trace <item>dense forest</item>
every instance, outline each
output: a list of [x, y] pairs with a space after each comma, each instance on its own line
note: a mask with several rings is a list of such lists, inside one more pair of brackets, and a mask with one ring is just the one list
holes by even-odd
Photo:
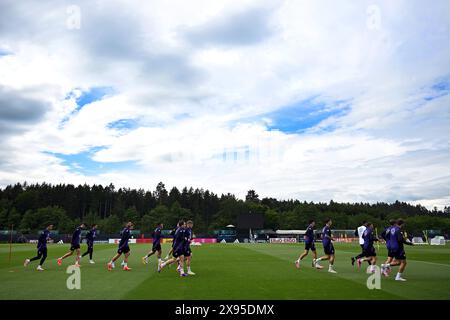
[[163, 183], [159, 183], [154, 191], [148, 191], [141, 189], [117, 188], [112, 184], [106, 186], [98, 185], [42, 184], [19, 183], [0, 189], [0, 230], [9, 229], [13, 224], [15, 230], [25, 233], [31, 233], [52, 222], [61, 233], [70, 233], [74, 226], [82, 221], [88, 224], [97, 223], [104, 233], [117, 233], [124, 221], [133, 221], [140, 232], [150, 232], [159, 220], [169, 227], [174, 226], [179, 218], [194, 219], [197, 233], [212, 233], [223, 226], [236, 223], [237, 216], [242, 213], [259, 213], [265, 215], [265, 229], [303, 229], [311, 217], [321, 223], [327, 217], [333, 218], [335, 229], [353, 229], [364, 220], [372, 221], [379, 226], [384, 226], [389, 219], [401, 217], [407, 219], [407, 229], [411, 232], [420, 233], [425, 229], [439, 229], [447, 233], [450, 229], [450, 206], [441, 211], [436, 209], [431, 210], [419, 205], [414, 206], [404, 202], [370, 204], [366, 203], [339, 203], [332, 201], [325, 203], [303, 202], [299, 200], [279, 200], [272, 198], [260, 198], [254, 190], [249, 190], [244, 201], [231, 194], [218, 195], [207, 190], [184, 187], [181, 191], [175, 187], [168, 191]]

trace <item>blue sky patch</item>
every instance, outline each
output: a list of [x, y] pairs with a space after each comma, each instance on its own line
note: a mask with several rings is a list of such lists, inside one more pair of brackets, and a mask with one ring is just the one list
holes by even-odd
[[307, 99], [288, 106], [283, 107], [273, 112], [262, 115], [258, 118], [267, 118], [272, 121], [268, 128], [272, 130], [278, 130], [287, 133], [300, 133], [317, 125], [322, 121], [333, 116], [342, 116], [346, 114], [350, 111], [350, 104], [346, 101], [336, 101], [332, 104], [321, 102], [317, 102], [315, 98]]
[[135, 161], [109, 162], [97, 162], [92, 159], [94, 153], [104, 148], [102, 147], [96, 147], [82, 153], [68, 155], [59, 153], [45, 152], [44, 153], [51, 155], [63, 160], [63, 164], [70, 168], [70, 172], [79, 173], [88, 176], [93, 176], [104, 173], [114, 171], [118, 171], [136, 169], [137, 166]]
[[134, 129], [138, 127], [138, 123], [136, 120], [132, 119], [122, 119], [115, 121], [108, 124], [107, 127], [111, 129], [125, 130], [129, 130]]
[[[101, 100], [106, 96], [107, 96], [111, 95], [115, 93], [113, 87], [105, 86], [103, 87], [94, 87], [90, 88], [86, 91], [82, 91], [81, 95], [80, 96], [76, 98], [77, 107], [76, 111], [78, 111], [84, 106], [90, 103]], [[74, 98], [74, 91], [71, 91], [66, 95], [65, 100]], [[79, 89], [82, 90], [79, 88], [75, 88], [75, 90]]]
[[433, 85], [432, 88], [433, 89], [437, 91], [450, 91], [450, 79], [446, 79], [446, 80], [441, 81]]
[[448, 77], [442, 78], [430, 87], [431, 91], [431, 93], [427, 95], [424, 99], [424, 100], [429, 101], [439, 98], [446, 95], [450, 93], [450, 76]]
[[102, 100], [105, 96], [110, 95], [114, 93], [114, 91], [112, 87], [94, 87], [92, 88], [91, 88], [87, 91], [82, 93], [76, 100], [77, 106], [78, 104], [78, 109], [81, 109], [84, 105], [97, 101]]
[[0, 57], [11, 55], [12, 53], [4, 49], [0, 49]]
[[[102, 100], [106, 96], [112, 95], [115, 92], [113, 88], [105, 86], [106, 87], [93, 87], [88, 90], [83, 92], [76, 100], [77, 106], [73, 112], [69, 115], [64, 118], [59, 125], [61, 128], [70, 118], [70, 117], [78, 112], [87, 104], [97, 101]], [[72, 91], [66, 95], [65, 100], [74, 98], [74, 92]]]

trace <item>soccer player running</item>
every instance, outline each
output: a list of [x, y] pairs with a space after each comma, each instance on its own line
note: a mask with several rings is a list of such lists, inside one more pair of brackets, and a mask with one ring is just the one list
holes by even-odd
[[76, 228], [72, 236], [70, 250], [66, 254], [61, 257], [57, 259], [57, 263], [60, 267], [61, 265], [63, 260], [68, 257], [73, 255], [74, 251], [76, 251], [76, 259], [75, 266], [78, 267], [81, 265], [79, 263], [81, 258], [80, 253], [81, 231], [85, 228], [85, 224], [83, 222], [81, 225]]
[[325, 255], [317, 259], [313, 259], [313, 263], [316, 268], [319, 266], [319, 261], [325, 260], [329, 260], [329, 267], [328, 272], [333, 273], [337, 273], [335, 269], [334, 268], [335, 254], [335, 250], [332, 242], [333, 240], [331, 233], [331, 229], [332, 221], [331, 219], [327, 219], [324, 227], [322, 230], [322, 242], [324, 249], [324, 251]]
[[191, 271], [191, 264], [192, 254], [190, 246], [191, 242], [192, 242], [193, 234], [192, 227], [193, 229], [193, 221], [189, 220], [188, 220], [186, 224], [186, 239], [187, 239], [185, 243], [183, 255], [186, 261], [187, 270], [187, 274], [190, 275], [195, 275], [195, 273]]
[[384, 264], [381, 265], [381, 271], [384, 276], [388, 277], [391, 270], [390, 266], [388, 267], [393, 260], [394, 258], [394, 253], [391, 248], [390, 241], [390, 232], [396, 223], [396, 220], [392, 219], [389, 222], [390, 226], [386, 227], [383, 231], [380, 236], [385, 242], [388, 254], [387, 260], [386, 260]]
[[351, 262], [353, 266], [357, 260], [364, 257], [364, 243], [363, 234], [367, 227], [367, 223], [368, 222], [364, 221], [363, 222], [357, 229], [357, 234], [359, 241], [359, 242], [361, 249], [361, 253], [358, 255], [354, 257], [351, 257]]
[[375, 248], [374, 247], [374, 242], [379, 240], [375, 237], [375, 236], [373, 231], [374, 227], [372, 223], [368, 223], [367, 222], [365, 231], [363, 233], [363, 240], [364, 240], [362, 257], [357, 260], [358, 267], [361, 267], [362, 262], [367, 260], [370, 264], [370, 272], [374, 273], [375, 272], [376, 262], [377, 261]]
[[24, 267], [28, 266], [31, 261], [34, 261], [40, 259], [39, 266], [38, 264], [37, 270], [40, 271], [45, 271], [42, 267], [43, 263], [44, 263], [47, 257], [47, 242], [50, 238], [50, 232], [53, 228], [53, 225], [48, 225], [41, 233], [38, 239], [37, 250], [37, 256], [34, 257], [30, 259], [26, 259], [24, 263]]
[[393, 262], [382, 265], [382, 271], [387, 268], [395, 266], [399, 266], [399, 269], [395, 279], [397, 281], [407, 281], [402, 276], [407, 264], [406, 260], [406, 256], [404, 248], [404, 244], [410, 245], [412, 246], [413, 244], [403, 236], [402, 229], [405, 223], [403, 219], [398, 219], [395, 224], [390, 230], [390, 235], [389, 233], [391, 252], [392, 250]]
[[322, 269], [323, 267], [318, 264], [313, 263], [317, 258], [317, 252], [315, 246], [314, 232], [315, 222], [314, 220], [310, 220], [306, 230], [305, 237], [305, 249], [304, 251], [295, 262], [295, 266], [300, 269], [300, 264], [301, 260], [307, 256], [310, 250], [312, 251], [313, 259], [312, 266], [318, 268], [318, 269]]
[[173, 257], [168, 259], [167, 261], [163, 262], [158, 265], [158, 272], [162, 271], [163, 268], [176, 262], [180, 263], [177, 270], [180, 274], [181, 278], [188, 275], [184, 272], [184, 258], [183, 253], [184, 255], [185, 242], [187, 241], [186, 234], [186, 224], [182, 219], [178, 224], [179, 226], [176, 231], [174, 236], [173, 251]]
[[[173, 251], [174, 241], [172, 241], [171, 249], [170, 250], [167, 255], [167, 256], [163, 259], [167, 261], [172, 255]], [[178, 222], [177, 225], [173, 230], [172, 228], [172, 232], [171, 230], [170, 234], [173, 238], [174, 237], [177, 229], [180, 227]]]
[[87, 232], [86, 236], [87, 244], [87, 251], [84, 253], [83, 253], [81, 257], [83, 257], [89, 254], [89, 263], [91, 264], [95, 264], [95, 262], [93, 260], [93, 252], [94, 240], [96, 236], [97, 230], [97, 224], [94, 224], [91, 229]]
[[124, 260], [122, 265], [123, 267], [123, 271], [129, 271], [133, 269], [128, 267], [128, 258], [130, 254], [129, 241], [131, 237], [131, 229], [133, 228], [133, 224], [130, 220], [126, 225], [124, 229], [120, 232], [121, 239], [120, 239], [117, 253], [111, 260], [107, 265], [108, 270], [111, 271], [115, 268], [115, 262], [123, 253], [124, 255]]
[[158, 223], [152, 235], [152, 249], [146, 256], [142, 257], [142, 262], [145, 264], [149, 263], [148, 262], [148, 258], [154, 254], [157, 253], [158, 261], [158, 265], [160, 264], [161, 260], [162, 251], [161, 246], [161, 234], [163, 226], [163, 224], [162, 223]]

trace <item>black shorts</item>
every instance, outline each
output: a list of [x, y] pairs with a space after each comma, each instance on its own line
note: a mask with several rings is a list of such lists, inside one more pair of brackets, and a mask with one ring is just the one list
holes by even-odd
[[80, 249], [80, 244], [71, 244], [70, 251], [74, 251], [75, 250]]
[[177, 258], [184, 255], [184, 250], [182, 249], [177, 249], [179, 250], [174, 250], [172, 254], [173, 256], [173, 257]]
[[325, 245], [324, 246], [324, 251], [326, 255], [334, 255], [335, 252], [333, 244], [330, 242], [329, 244]]
[[388, 249], [388, 257], [393, 258], [395, 257], [395, 251], [391, 249]]
[[47, 247], [41, 247], [43, 248], [38, 248], [37, 254], [38, 256], [45, 255], [43, 256], [47, 255]]
[[186, 258], [187, 257], [191, 256], [191, 248], [189, 247], [190, 248], [185, 248], [183, 252], [183, 254]]
[[124, 246], [126, 247], [119, 247], [118, 251], [116, 252], [120, 254], [125, 254], [129, 252], [130, 252], [130, 250], [129, 246]]
[[398, 250], [393, 250], [393, 258], [397, 260], [406, 260], [406, 257], [404, 249], [396, 249]]
[[364, 257], [374, 257], [376, 256], [376, 252], [374, 247], [373, 246], [365, 249], [363, 249], [363, 253], [362, 253]]
[[159, 243], [155, 244], [153, 244], [152, 248], [152, 252], [161, 251], [161, 244]]
[[310, 251], [308, 250], [315, 251], [316, 251], [315, 244], [314, 242], [305, 242], [305, 250]]

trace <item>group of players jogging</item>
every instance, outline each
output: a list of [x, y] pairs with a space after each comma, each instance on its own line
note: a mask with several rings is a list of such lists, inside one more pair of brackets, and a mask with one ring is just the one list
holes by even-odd
[[[161, 259], [162, 253], [161, 245], [163, 224], [159, 222], [152, 234], [152, 250], [146, 255], [142, 259], [143, 264], [148, 264], [150, 256], [156, 254], [158, 259], [157, 270], [159, 272], [168, 266], [174, 263], [178, 264], [177, 271], [181, 277], [195, 274], [191, 269], [191, 259], [192, 255], [190, 246], [193, 238], [193, 221], [189, 220], [187, 222], [180, 220], [175, 229], [170, 233], [173, 237], [172, 248], [164, 260]], [[97, 233], [97, 225], [95, 224], [86, 232], [87, 251], [81, 255], [81, 237], [82, 231], [87, 226], [83, 223], [75, 229], [71, 239], [70, 250], [65, 254], [57, 259], [57, 264], [62, 266], [62, 261], [75, 253], [75, 266], [79, 268], [81, 258], [89, 254], [89, 263], [94, 264], [93, 255], [94, 240]], [[132, 234], [133, 224], [130, 220], [125, 226], [120, 235], [117, 252], [107, 264], [107, 270], [112, 271], [115, 267], [115, 261], [123, 255], [122, 270], [127, 271], [133, 270], [128, 265], [128, 259], [130, 255], [130, 249], [129, 244]], [[37, 249], [37, 255], [30, 259], [26, 259], [24, 263], [25, 267], [29, 265], [31, 261], [40, 260], [37, 271], [45, 271], [42, 267], [47, 257], [47, 245], [53, 225], [50, 225], [39, 234]], [[187, 272], [183, 271], [185, 263], [187, 267]]]
[[[159, 222], [152, 235], [152, 250], [142, 258], [143, 264], [148, 264], [150, 257], [156, 254], [158, 261], [156, 271], [160, 272], [167, 266], [177, 263], [177, 271], [181, 277], [195, 274], [191, 269], [191, 259], [192, 255], [190, 246], [193, 238], [193, 221], [180, 220], [175, 229], [170, 233], [173, 237], [172, 248], [163, 261], [162, 257], [162, 250], [161, 245], [163, 224]], [[407, 281], [402, 276], [406, 266], [406, 257], [404, 245], [413, 245], [403, 234], [404, 221], [401, 219], [390, 221], [390, 225], [381, 233], [381, 238], [385, 241], [388, 253], [388, 258], [381, 266], [381, 273], [388, 278], [393, 266], [400, 266], [395, 281]], [[321, 233], [324, 252], [324, 256], [318, 258], [315, 246], [314, 220], [310, 220], [305, 235], [305, 250], [294, 263], [299, 269], [301, 262], [311, 250], [313, 256], [312, 267], [319, 269], [323, 269], [319, 262], [329, 260], [328, 272], [337, 273], [334, 267], [335, 257], [334, 241], [331, 230], [332, 220], [327, 219]], [[352, 265], [356, 264], [360, 268], [363, 262], [367, 261], [370, 267], [370, 272], [376, 272], [377, 256], [374, 243], [380, 240], [375, 233], [373, 224], [369, 222], [364, 222], [356, 231], [362, 251], [359, 255], [351, 258]], [[87, 251], [81, 255], [80, 247], [82, 230], [87, 227], [84, 223], [76, 228], [72, 236], [70, 250], [56, 261], [60, 266], [63, 260], [76, 253], [75, 266], [80, 266], [80, 259], [89, 254], [89, 263], [93, 264], [93, 252], [94, 242], [97, 232], [97, 225], [93, 225], [86, 235], [87, 245]], [[123, 255], [122, 268], [125, 272], [132, 270], [128, 265], [128, 259], [130, 255], [129, 241], [132, 235], [133, 223], [129, 221], [120, 233], [121, 237], [117, 252], [107, 264], [107, 270], [112, 271], [115, 267], [115, 261]], [[47, 245], [53, 225], [49, 225], [39, 236], [37, 247], [37, 255], [30, 259], [25, 259], [24, 266], [35, 260], [41, 260], [36, 270], [43, 271], [42, 266], [47, 257]], [[185, 273], [185, 264], [188, 269]]]
[[[404, 245], [413, 245], [403, 234], [402, 230], [405, 224], [404, 219], [389, 220], [389, 226], [384, 229], [380, 236], [385, 242], [388, 253], [388, 257], [385, 263], [381, 264], [381, 273], [388, 278], [393, 266], [399, 266], [398, 272], [395, 278], [398, 281], [407, 281], [402, 276], [406, 266], [406, 257]], [[329, 260], [329, 267], [328, 272], [333, 273], [337, 273], [334, 267], [335, 256], [335, 252], [331, 230], [332, 220], [327, 219], [322, 230], [322, 242], [325, 255], [318, 258], [315, 246], [315, 235], [314, 233], [315, 221], [310, 219], [305, 235], [305, 250], [295, 262], [296, 267], [300, 268], [301, 261], [308, 255], [310, 250], [313, 256], [312, 265], [314, 268], [321, 269], [324, 267], [320, 265], [320, 261]], [[380, 240], [376, 234], [373, 223], [364, 221], [361, 226], [357, 228], [357, 234], [362, 251], [359, 255], [350, 258], [352, 265], [357, 264], [359, 269], [363, 262], [367, 261], [370, 267], [370, 272], [376, 272], [377, 254], [373, 243]]]

